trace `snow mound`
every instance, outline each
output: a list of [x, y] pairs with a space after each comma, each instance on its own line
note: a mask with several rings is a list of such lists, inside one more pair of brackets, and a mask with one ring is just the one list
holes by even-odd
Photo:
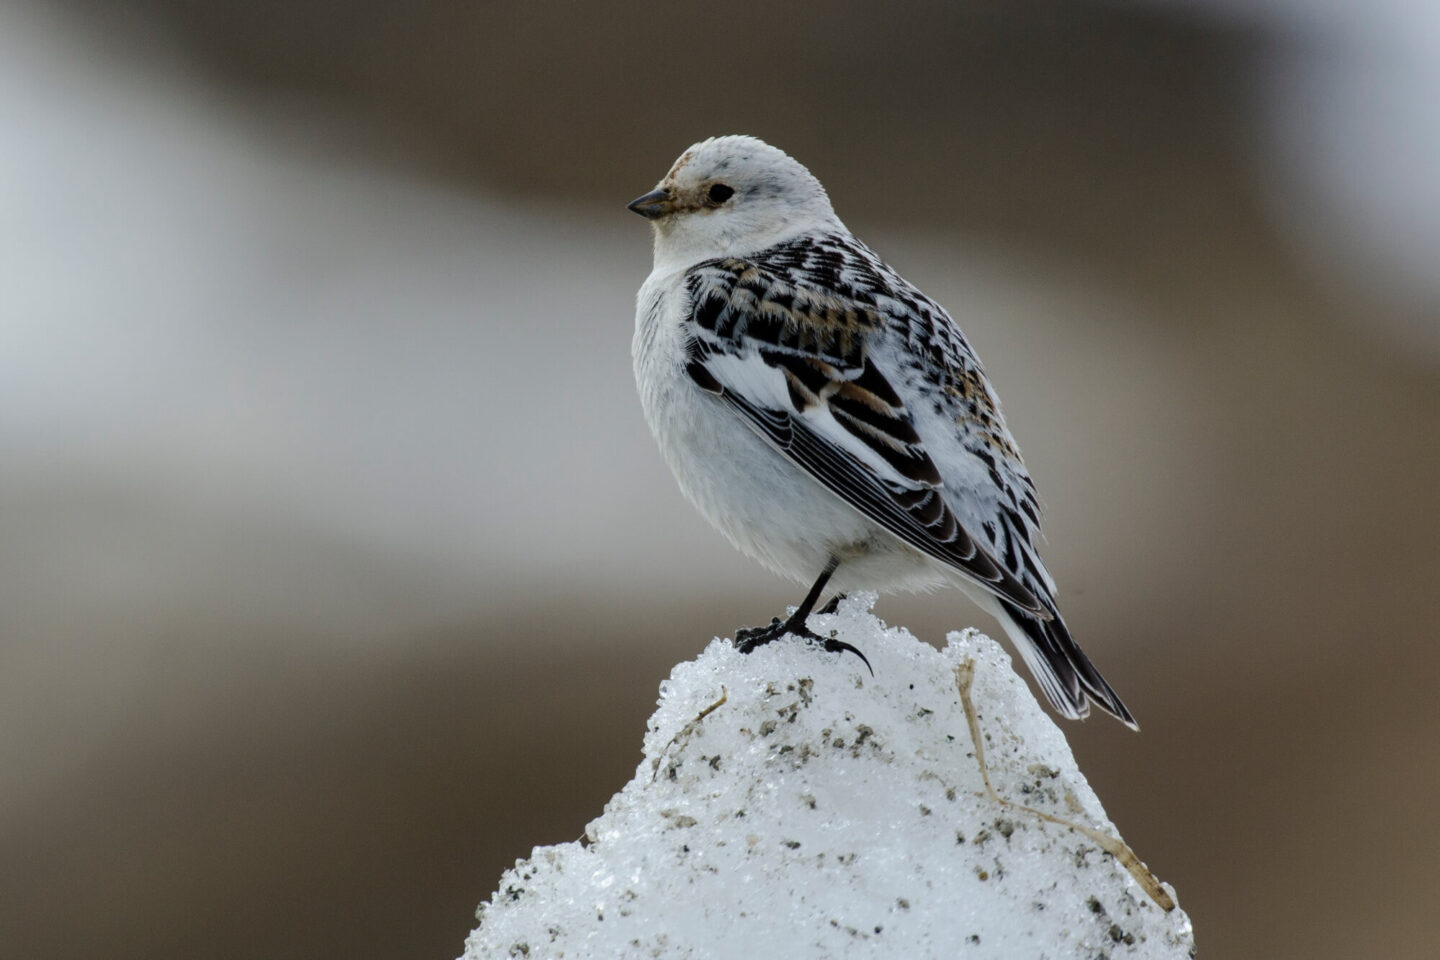
[[[744, 656], [718, 638], [698, 659], [675, 666], [650, 720], [637, 773], [587, 828], [582, 841], [537, 849], [505, 873], [466, 944], [465, 958], [768, 957], [1166, 958], [1194, 956], [1193, 931], [1184, 911], [1160, 906], [1174, 891], [1145, 892], [1143, 866], [1131, 871], [1096, 841], [1119, 836], [1075, 763], [1061, 732], [1042, 711], [996, 642], [972, 630], [951, 634], [942, 653], [869, 614], [874, 595], [856, 595], [831, 616], [812, 616], [810, 626], [859, 647], [874, 665], [874, 678], [854, 655], [828, 654], [790, 637]], [[965, 709], [965, 696], [973, 703], [993, 793], [984, 780]]]

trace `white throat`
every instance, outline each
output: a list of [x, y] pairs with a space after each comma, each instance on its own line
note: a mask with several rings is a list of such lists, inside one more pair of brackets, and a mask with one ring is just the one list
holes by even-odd
[[823, 212], [802, 209], [789, 212], [793, 215], [763, 219], [733, 215], [697, 214], [654, 225], [654, 272], [659, 273], [687, 268], [705, 260], [730, 257], [744, 258], [799, 236], [819, 232], [850, 233], [827, 206]]

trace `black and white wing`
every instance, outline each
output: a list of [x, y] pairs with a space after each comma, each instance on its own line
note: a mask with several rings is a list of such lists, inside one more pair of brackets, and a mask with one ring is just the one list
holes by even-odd
[[888, 321], [875, 302], [846, 296], [843, 288], [811, 286], [791, 272], [754, 260], [726, 259], [705, 262], [687, 271], [685, 283], [690, 305], [687, 321], [687, 372], [698, 386], [720, 398], [778, 450], [854, 508], [914, 548], [950, 566], [1003, 601], [1045, 621], [1053, 615], [1050, 607], [976, 540], [941, 494], [942, 476], [916, 431], [913, 415], [871, 358], [867, 341]]

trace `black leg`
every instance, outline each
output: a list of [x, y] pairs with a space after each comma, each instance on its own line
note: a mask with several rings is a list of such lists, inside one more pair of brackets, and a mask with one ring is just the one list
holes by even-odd
[[839, 558], [831, 557], [823, 570], [789, 621], [803, 627], [805, 623], [822, 593], [824, 588], [839, 565]]
[[821, 608], [816, 612], [822, 614], [836, 614], [840, 602], [847, 598], [845, 593], [837, 593]]
[[[775, 617], [767, 627], [741, 629], [736, 631], [735, 644], [741, 652], [746, 654], [787, 634], [798, 636], [813, 642], [819, 642], [827, 652], [851, 652], [859, 656], [873, 675], [873, 670], [864, 654], [852, 645], [829, 637], [822, 637], [809, 629], [806, 622], [823, 592], [825, 586], [839, 565], [838, 557], [831, 557], [821, 573], [794, 614], [784, 622]], [[833, 605], [827, 605], [827, 611], [831, 611]]]

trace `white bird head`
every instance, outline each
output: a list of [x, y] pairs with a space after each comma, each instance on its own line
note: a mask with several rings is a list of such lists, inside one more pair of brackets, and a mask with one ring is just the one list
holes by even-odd
[[651, 221], [655, 229], [655, 261], [691, 264], [708, 258], [748, 255], [798, 235], [820, 229], [844, 229], [834, 213], [823, 186], [803, 165], [773, 146], [750, 136], [727, 136], [708, 139], [689, 147], [677, 160], [655, 190], [631, 202], [628, 208]]

